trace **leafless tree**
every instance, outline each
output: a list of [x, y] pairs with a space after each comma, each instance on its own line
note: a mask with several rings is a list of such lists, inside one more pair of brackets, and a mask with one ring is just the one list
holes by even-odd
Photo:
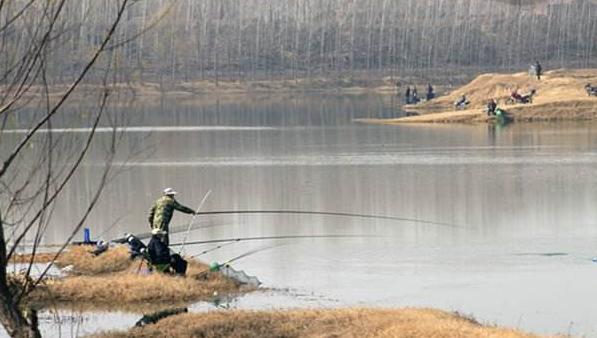
[[[49, 227], [53, 209], [62, 196], [65, 187], [70, 183], [94, 145], [96, 131], [101, 122], [111, 121], [105, 113], [110, 94], [108, 76], [110, 69], [117, 66], [117, 53], [124, 53], [126, 63], [134, 59], [117, 48], [134, 39], [141, 30], [128, 29], [123, 23], [137, 1], [131, 0], [108, 1], [103, 4], [105, 18], [92, 7], [97, 3], [87, 0], [0, 0], [0, 92], [0, 155], [2, 160], [0, 171], [0, 321], [10, 336], [17, 337], [39, 337], [36, 311], [27, 304], [27, 296], [43, 280], [53, 263], [78, 232], [97, 202], [108, 179], [118, 140], [115, 128], [105, 148], [105, 168], [78, 223], [73, 225], [51, 263], [47, 265], [40, 275], [32, 276], [32, 267], [42, 239]], [[102, 83], [97, 98], [97, 106], [89, 131], [81, 143], [53, 132], [53, 122], [59, 119], [65, 105], [74, 95], [80, 86], [93, 72]], [[24, 272], [16, 275], [7, 271], [20, 246], [30, 243], [31, 256]], [[33, 120], [20, 131], [6, 129], [7, 125], [24, 115], [30, 116]], [[56, 95], [54, 87], [64, 81], [62, 73], [67, 73], [70, 84]], [[76, 62], [70, 64], [64, 62], [64, 48], [75, 54]], [[91, 30], [87, 26], [88, 21], [98, 26]]]

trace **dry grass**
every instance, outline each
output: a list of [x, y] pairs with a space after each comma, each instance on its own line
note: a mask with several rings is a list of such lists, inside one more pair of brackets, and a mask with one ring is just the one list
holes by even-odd
[[[103, 254], [97, 257], [92, 254], [93, 246], [69, 246], [58, 258], [55, 263], [59, 267], [72, 266], [71, 274], [98, 274], [114, 272], [126, 270], [132, 263], [129, 257], [128, 249], [123, 246], [114, 247]], [[45, 252], [41, 253], [36, 253], [33, 259], [33, 263], [48, 263], [52, 261], [57, 253], [54, 252]], [[29, 253], [24, 254], [18, 254], [11, 258], [11, 263], [29, 263], [32, 255]]]
[[119, 246], [113, 247], [99, 256], [95, 256], [91, 253], [93, 246], [72, 246], [60, 256], [56, 263], [60, 267], [73, 266], [69, 273], [75, 275], [95, 275], [111, 273], [123, 271], [129, 269], [133, 264], [129, 257], [129, 250], [124, 246]]
[[123, 246], [110, 249], [102, 255], [96, 257], [88, 252], [88, 248], [82, 247], [73, 248], [59, 260], [61, 266], [69, 265], [73, 266], [69, 276], [61, 278], [49, 279], [32, 294], [31, 301], [39, 305], [54, 304], [69, 305], [90, 303], [97, 308], [125, 308], [141, 304], [161, 302], [176, 304], [207, 299], [211, 297], [215, 291], [222, 294], [239, 292], [239, 285], [217, 273], [201, 274], [209, 268], [203, 263], [193, 260], [189, 261], [189, 266], [185, 277], [173, 276], [157, 273], [148, 273], [146, 265], [139, 260], [131, 261], [127, 249]]
[[484, 326], [468, 318], [438, 310], [424, 309], [377, 310], [373, 309], [339, 309], [335, 310], [313, 310], [252, 312], [248, 311], [221, 311], [193, 314], [184, 314], [166, 318], [154, 325], [150, 325], [140, 328], [134, 328], [126, 332], [114, 332], [102, 334], [96, 337], [247, 337], [256, 337], [447, 337], [537, 337], [514, 330]]
[[[478, 77], [468, 84], [450, 93], [435, 100], [415, 106], [406, 105], [405, 110], [418, 112], [422, 115], [395, 119], [381, 120], [362, 120], [362, 122], [387, 124], [406, 123], [483, 122], [487, 121], [487, 115], [481, 111], [489, 98], [497, 99], [514, 120], [521, 121], [583, 120], [593, 119], [597, 117], [597, 98], [587, 96], [584, 87], [588, 83], [597, 84], [597, 69], [563, 70], [549, 71], [539, 81], [525, 73], [509, 74], [485, 74]], [[502, 104], [514, 89], [525, 92], [535, 88], [538, 93], [532, 104], [506, 106]], [[453, 102], [464, 93], [471, 102], [470, 108], [462, 111], [453, 111]]]
[[[31, 262], [32, 255], [29, 253], [24, 254], [16, 254], [11, 257], [10, 263], [15, 264], [27, 264]], [[45, 252], [43, 253], [36, 253], [33, 259], [32, 263], [47, 263], [51, 262], [55, 255], [55, 253], [49, 253]]]

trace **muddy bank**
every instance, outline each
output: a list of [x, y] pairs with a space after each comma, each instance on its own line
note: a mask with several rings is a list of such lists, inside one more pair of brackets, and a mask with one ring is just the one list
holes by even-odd
[[525, 337], [538, 337], [515, 330], [482, 325], [473, 319], [438, 310], [426, 309], [401, 309], [397, 310], [375, 309], [337, 309], [331, 310], [265, 311], [214, 311], [207, 313], [177, 315], [163, 319], [155, 324], [133, 328], [125, 332], [110, 332], [93, 336], [95, 337]]
[[[597, 118], [597, 97], [588, 97], [584, 87], [587, 83], [597, 84], [597, 69], [587, 69], [571, 70], [561, 69], [547, 72], [540, 81], [526, 73], [506, 74], [483, 74], [468, 84], [434, 100], [417, 105], [407, 105], [402, 108], [412, 113], [413, 116], [391, 119], [372, 119], [358, 120], [361, 122], [379, 124], [425, 123], [475, 123], [492, 121], [482, 110], [489, 99], [496, 99], [499, 107], [505, 110], [512, 121], [529, 121], [592, 120]], [[519, 104], [509, 105], [505, 103], [513, 89], [523, 93], [532, 89], [538, 90], [532, 104]], [[454, 111], [453, 104], [461, 95], [465, 95], [471, 103], [466, 110]]]

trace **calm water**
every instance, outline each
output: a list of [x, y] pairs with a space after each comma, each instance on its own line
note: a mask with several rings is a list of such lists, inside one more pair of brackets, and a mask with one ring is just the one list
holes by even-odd
[[[171, 186], [179, 190], [179, 201], [195, 209], [208, 189], [213, 192], [202, 210], [289, 209], [369, 213], [438, 221], [458, 225], [453, 227], [413, 223], [313, 216], [224, 216], [201, 219], [200, 223], [214, 225], [192, 233], [190, 240], [254, 236], [328, 234], [352, 234], [380, 236], [354, 239], [311, 239], [238, 243], [204, 256], [204, 260], [221, 262], [252, 249], [276, 243], [286, 244], [242, 259], [233, 265], [259, 277], [270, 290], [223, 302], [225, 306], [236, 308], [265, 308], [357, 306], [378, 307], [428, 306], [470, 314], [484, 323], [515, 327], [539, 333], [566, 333], [597, 337], [597, 265], [590, 260], [597, 254], [597, 124], [516, 124], [501, 128], [463, 125], [437, 126], [371, 126], [352, 123], [352, 118], [395, 116], [393, 98], [372, 96], [310, 96], [236, 101], [226, 100], [186, 105], [164, 102], [159, 105], [122, 107], [114, 111], [130, 128], [123, 133], [121, 149], [143, 150], [139, 155], [119, 161], [118, 174], [87, 223], [96, 237], [113, 238], [125, 232], [147, 232], [146, 212], [164, 187]], [[101, 169], [98, 149], [68, 190], [67, 198], [55, 211], [55, 225], [45, 240], [50, 244], [59, 241], [89, 200]], [[122, 329], [134, 324], [138, 316], [129, 314], [98, 314], [88, 317], [65, 312], [60, 318], [80, 318], [76, 320], [46, 320], [43, 325], [47, 332], [71, 335], [111, 326], [117, 316]], [[87, 116], [74, 109], [69, 123], [57, 121], [57, 128], [85, 128]], [[191, 218], [182, 214], [175, 215], [172, 226], [185, 224]], [[61, 133], [74, 139], [85, 137], [81, 129]], [[208, 245], [186, 247], [189, 253], [210, 249]], [[214, 307], [202, 302], [192, 308], [198, 311]], [[26, 116], [14, 125], [26, 123]], [[182, 239], [178, 234], [170, 242]]]

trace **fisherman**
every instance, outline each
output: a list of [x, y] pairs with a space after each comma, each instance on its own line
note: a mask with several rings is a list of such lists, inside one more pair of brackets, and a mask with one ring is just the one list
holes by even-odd
[[518, 89], [514, 89], [511, 93], [511, 98], [514, 102], [515, 103], [521, 102], [523, 101], [523, 97], [520, 93], [519, 95]]
[[534, 67], [535, 71], [535, 75], [536, 75], [538, 80], [542, 79], [541, 78], [542, 72], [542, 67], [538, 60], [537, 62], [536, 60]]
[[585, 87], [585, 89], [587, 93], [588, 96], [597, 96], [597, 86], [592, 86], [589, 82]]
[[458, 100], [454, 102], [455, 109], [460, 109], [466, 107], [469, 103], [469, 102], [466, 97], [466, 95], [461, 95]]
[[416, 86], [415, 85], [412, 91], [412, 96], [411, 103], [413, 104], [417, 104], [419, 101], [418, 94]]
[[426, 97], [427, 101], [428, 101], [432, 100], [435, 96], [434, 90], [433, 86], [429, 83], [428, 82], [427, 88], [427, 92]]
[[411, 91], [410, 86], [407, 86], [407, 88], [405, 94], [405, 102], [406, 104], [410, 104], [411, 102]]
[[175, 209], [184, 213], [191, 214], [195, 214], [195, 211], [178, 203], [174, 197], [177, 193], [173, 188], [166, 188], [163, 192], [163, 196], [156, 201], [152, 207], [149, 214], [148, 220], [152, 229], [158, 229], [163, 231], [163, 242], [167, 247], [169, 244], [169, 225]]
[[487, 102], [486, 111], [488, 116], [492, 116], [495, 115], [496, 110], [497, 106], [497, 102], [493, 98]]
[[157, 271], [161, 272], [165, 272], [169, 269], [171, 257], [170, 256], [170, 250], [167, 245], [164, 241], [168, 234], [164, 231], [158, 228], [152, 228], [152, 236], [148, 245], [147, 246], [148, 259], [151, 264]]

